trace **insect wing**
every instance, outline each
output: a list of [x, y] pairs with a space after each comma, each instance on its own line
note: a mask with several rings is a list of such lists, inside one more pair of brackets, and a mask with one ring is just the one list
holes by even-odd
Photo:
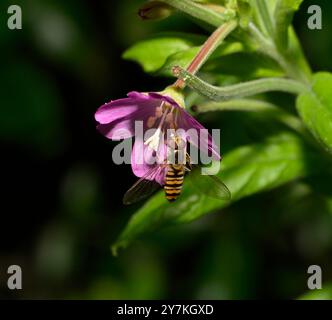
[[158, 166], [151, 169], [131, 187], [126, 193], [123, 198], [123, 203], [127, 205], [137, 202], [146, 198], [152, 194], [158, 189], [161, 187], [159, 183], [156, 182], [154, 178], [155, 178], [157, 174], [159, 174], [162, 169], [162, 166]]
[[217, 177], [213, 175], [204, 175], [200, 174], [200, 170], [198, 169], [193, 172], [192, 172], [189, 179], [196, 190], [210, 197], [222, 200], [230, 200], [231, 198], [231, 194], [229, 190], [225, 184]]

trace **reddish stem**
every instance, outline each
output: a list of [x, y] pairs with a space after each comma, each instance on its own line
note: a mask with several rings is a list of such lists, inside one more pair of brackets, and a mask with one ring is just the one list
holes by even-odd
[[[233, 31], [237, 25], [236, 21], [231, 21], [224, 24], [214, 31], [211, 35], [206, 41], [198, 53], [194, 58], [186, 70], [194, 75], [201, 67], [229, 33]], [[174, 86], [180, 88], [184, 88], [185, 84], [183, 80], [179, 79], [175, 82]]]

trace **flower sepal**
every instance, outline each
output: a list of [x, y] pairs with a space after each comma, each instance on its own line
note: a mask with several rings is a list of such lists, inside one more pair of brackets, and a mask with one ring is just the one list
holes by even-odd
[[185, 102], [183, 93], [182, 89], [172, 85], [165, 88], [165, 90], [157, 93], [163, 96], [169, 97], [175, 101], [181, 108], [185, 109]]

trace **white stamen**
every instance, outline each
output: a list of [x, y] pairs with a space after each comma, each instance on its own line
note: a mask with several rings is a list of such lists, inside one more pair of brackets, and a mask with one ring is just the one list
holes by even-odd
[[[168, 109], [166, 109], [166, 110], [162, 116], [162, 118], [156, 131], [153, 135], [144, 142], [145, 145], [149, 145], [153, 150], [158, 151], [159, 147], [160, 139], [161, 141], [162, 126], [168, 113], [167, 112]], [[164, 102], [160, 105], [161, 111], [164, 104]], [[157, 112], [156, 113], [157, 115]]]
[[[145, 145], [147, 145], [154, 150], [157, 151], [159, 150], [159, 146], [163, 137], [164, 132], [162, 130], [164, 123], [165, 122], [169, 122], [171, 126], [172, 124], [173, 115], [172, 114], [174, 109], [173, 105], [171, 108], [167, 107], [163, 113], [159, 115], [158, 113], [163, 109], [164, 103], [164, 101], [159, 108], [156, 109], [156, 117], [161, 117], [161, 119], [157, 129], [153, 135], [144, 142]], [[149, 128], [149, 125], [152, 121], [152, 119], [148, 119], [148, 123], [147, 124]], [[154, 120], [156, 120], [155, 116], [154, 118], [153, 116]]]
[[143, 143], [151, 148], [156, 151], [158, 151], [160, 141], [161, 137], [161, 129], [162, 128], [158, 127], [155, 133]]

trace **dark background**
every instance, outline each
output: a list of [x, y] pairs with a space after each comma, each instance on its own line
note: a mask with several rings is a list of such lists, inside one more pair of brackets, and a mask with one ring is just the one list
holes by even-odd
[[[192, 224], [158, 232], [138, 241], [115, 258], [111, 256], [110, 246], [140, 204], [132, 207], [123, 207], [121, 200], [124, 193], [136, 179], [127, 165], [117, 166], [112, 163], [111, 156], [114, 143], [101, 136], [95, 129], [94, 113], [99, 106], [108, 100], [124, 97], [128, 91], [160, 91], [173, 80], [153, 77], [145, 74], [136, 64], [122, 60], [121, 55], [128, 46], [156, 32], [166, 30], [206, 33], [184, 16], [178, 15], [162, 22], [142, 22], [137, 15], [137, 8], [142, 1], [125, 0], [117, 1], [104, 0], [92, 1], [27, 0], [23, 1], [0, 1], [0, 53], [1, 63], [0, 90], [1, 190], [0, 269], [0, 297], [10, 298], [158, 299], [163, 298], [204, 298], [225, 299], [258, 298], [297, 298], [306, 292], [307, 269], [310, 264], [319, 264], [324, 269], [324, 283], [332, 282], [332, 240], [331, 221], [332, 201], [329, 213], [320, 208], [319, 198], [308, 197], [307, 202], [288, 206], [287, 197], [289, 186], [242, 200], [223, 212], [210, 215]], [[332, 70], [331, 52], [332, 1], [305, 1], [295, 20], [295, 26], [313, 70]], [[310, 4], [321, 4], [323, 12], [323, 31], [310, 31], [307, 27], [307, 9]], [[23, 11], [23, 31], [10, 31], [7, 27], [7, 9], [10, 4], [20, 4]], [[13, 292], [7, 289], [7, 267], [13, 264], [21, 265], [23, 272], [23, 290]], [[227, 137], [231, 137], [232, 115], [225, 115], [223, 122]], [[296, 190], [305, 192], [305, 185], [298, 183]]]

